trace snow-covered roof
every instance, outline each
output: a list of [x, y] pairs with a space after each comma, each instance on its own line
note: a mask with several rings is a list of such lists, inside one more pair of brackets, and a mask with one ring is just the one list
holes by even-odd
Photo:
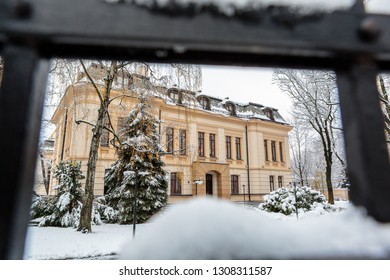
[[[259, 104], [250, 102], [248, 103], [243, 103], [231, 100], [227, 97], [223, 99], [209, 95], [202, 94], [175, 88], [174, 90], [180, 94], [181, 100], [176, 102], [168, 93], [174, 89], [168, 89], [167, 94], [163, 99], [169, 104], [178, 104], [191, 107], [197, 109], [212, 112], [210, 113], [221, 114], [227, 116], [231, 116], [243, 119], [256, 119], [284, 124], [288, 124], [284, 118], [280, 114], [277, 109]], [[202, 104], [202, 99], [206, 99], [205, 103]]]
[[[131, 91], [139, 94], [143, 94], [147, 93], [164, 100], [166, 104], [185, 106], [189, 108], [207, 111], [214, 114], [218, 114], [226, 116], [230, 116], [247, 120], [250, 119], [256, 119], [273, 122], [281, 124], [288, 124], [284, 118], [280, 114], [277, 109], [252, 102], [246, 103], [230, 100], [228, 96], [223, 99], [211, 95], [207, 95], [200, 92], [196, 92], [174, 86], [172, 87], [166, 87], [162, 85], [157, 85], [151, 82], [148, 76], [138, 73], [131, 73], [126, 71], [123, 75], [119, 75], [113, 85], [114, 90], [126, 87]], [[96, 64], [90, 65], [90, 75], [94, 78], [94, 82], [100, 86], [104, 86], [103, 80], [102, 68]], [[79, 75], [78, 83], [90, 83], [84, 74]]]

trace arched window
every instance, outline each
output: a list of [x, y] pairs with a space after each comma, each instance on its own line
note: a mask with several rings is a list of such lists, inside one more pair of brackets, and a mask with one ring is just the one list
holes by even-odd
[[198, 100], [202, 108], [206, 110], [210, 110], [211, 108], [210, 103], [210, 99], [208, 97], [202, 96], [201, 95]]
[[174, 89], [170, 89], [168, 92], [169, 97], [171, 98], [174, 103], [178, 104], [182, 104], [182, 96], [180, 92], [178, 90]]
[[273, 110], [269, 108], [266, 108], [263, 110], [265, 114], [270, 120], [274, 121], [274, 117]]
[[236, 114], [236, 108], [234, 103], [232, 102], [226, 102], [225, 104], [225, 108], [229, 113], [230, 115], [235, 116]]

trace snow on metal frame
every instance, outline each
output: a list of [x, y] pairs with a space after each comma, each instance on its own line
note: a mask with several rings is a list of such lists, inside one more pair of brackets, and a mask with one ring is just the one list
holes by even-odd
[[192, 8], [195, 10], [199, 10], [206, 7], [212, 7], [217, 9], [221, 13], [227, 16], [232, 16], [238, 11], [246, 10], [244, 11], [263, 9], [272, 6], [290, 7], [300, 13], [306, 14], [316, 12], [330, 12], [338, 10], [346, 10], [351, 8], [355, 1], [353, 0], [333, 0], [329, 1], [317, 0], [124, 0], [104, 0], [109, 3], [117, 3], [130, 2], [141, 6], [145, 6], [151, 8], [165, 9], [176, 8], [184, 8], [182, 9]]

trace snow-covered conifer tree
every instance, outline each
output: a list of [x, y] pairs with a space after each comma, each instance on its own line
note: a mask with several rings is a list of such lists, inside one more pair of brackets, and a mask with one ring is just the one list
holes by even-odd
[[159, 121], [153, 113], [153, 109], [147, 97], [141, 95], [139, 102], [130, 113], [122, 129], [118, 134], [121, 142], [117, 147], [118, 159], [112, 166], [110, 171], [105, 178], [105, 182], [108, 188], [108, 192], [106, 196], [107, 205], [117, 210], [118, 223], [128, 224], [133, 222], [133, 203], [136, 198], [137, 205], [137, 214], [136, 223], [143, 223], [167, 204], [167, 192], [168, 184], [166, 172], [163, 168], [164, 163], [161, 159], [161, 155], [165, 152], [163, 148], [159, 143], [159, 137], [157, 127]]
[[[44, 212], [51, 213], [44, 216], [38, 226], [49, 226], [72, 227], [77, 227], [80, 219], [80, 212], [82, 204], [82, 200], [83, 190], [80, 181], [84, 177], [81, 171], [81, 167], [80, 163], [68, 161], [64, 162], [60, 162], [54, 170], [53, 177], [58, 179], [59, 184], [53, 188], [57, 191], [55, 196], [47, 205], [47, 211]], [[99, 224], [101, 223], [100, 218], [98, 215], [94, 215], [94, 223]]]

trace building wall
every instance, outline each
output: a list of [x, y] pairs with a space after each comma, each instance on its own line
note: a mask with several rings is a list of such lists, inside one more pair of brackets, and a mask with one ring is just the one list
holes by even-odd
[[[194, 180], [206, 180], [206, 174], [211, 175], [213, 184], [213, 196], [226, 199], [240, 200], [244, 193], [248, 195], [249, 187], [252, 199], [259, 200], [270, 191], [269, 176], [283, 176], [283, 185], [287, 185], [291, 180], [291, 171], [288, 150], [288, 133], [292, 127], [288, 125], [255, 119], [248, 120], [220, 114], [202, 109], [168, 103], [159, 98], [155, 98], [153, 106], [156, 116], [160, 116], [162, 123], [160, 127], [161, 143], [165, 145], [167, 128], [174, 128], [174, 152], [163, 157], [168, 173], [176, 172], [181, 175], [181, 195], [169, 195], [169, 202], [178, 202], [198, 196], [206, 194], [206, 184], [194, 184]], [[85, 175], [86, 171], [90, 142], [92, 135], [92, 129], [86, 122], [94, 123], [99, 105], [93, 86], [87, 83], [80, 83], [68, 88], [66, 93], [53, 117], [52, 121], [55, 125], [54, 166], [62, 160], [73, 160], [82, 162], [82, 170]], [[95, 183], [95, 195], [104, 195], [104, 173], [116, 159], [115, 150], [112, 146], [106, 147], [100, 146], [99, 151], [99, 159], [97, 163]], [[118, 118], [126, 117], [137, 101], [135, 93], [128, 92], [129, 97], [115, 99], [109, 110], [114, 127], [118, 127]], [[283, 161], [280, 160], [280, 152], [277, 148], [277, 158], [275, 162], [265, 158], [264, 140], [282, 143], [283, 151]], [[186, 130], [186, 139], [187, 147], [185, 156], [179, 154], [179, 130]], [[198, 156], [198, 132], [204, 132], [204, 156]], [[231, 175], [238, 175], [239, 193], [231, 195]], [[210, 134], [215, 134], [215, 157], [210, 157], [210, 151], [209, 138]], [[226, 159], [226, 136], [231, 136], [231, 159]], [[241, 150], [241, 159], [236, 159], [236, 138], [240, 138]], [[119, 96], [122, 92], [113, 89], [112, 96]], [[246, 150], [246, 141], [250, 144]], [[75, 122], [82, 120], [79, 124]]]

